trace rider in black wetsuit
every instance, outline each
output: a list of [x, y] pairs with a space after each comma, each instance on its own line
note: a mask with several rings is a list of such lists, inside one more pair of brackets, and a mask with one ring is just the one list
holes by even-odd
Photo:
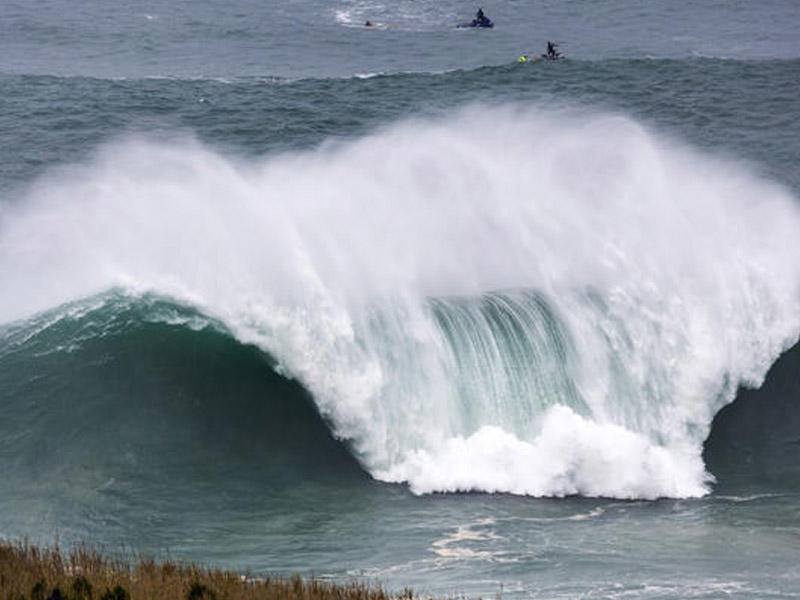
[[547, 50], [546, 57], [549, 59], [556, 59], [560, 58], [560, 54], [557, 50], [557, 45], [551, 41], [547, 41]]
[[476, 16], [472, 23], [474, 27], [475, 26], [483, 26], [487, 24], [489, 20], [485, 15], [481, 8], [479, 8], [476, 14]]

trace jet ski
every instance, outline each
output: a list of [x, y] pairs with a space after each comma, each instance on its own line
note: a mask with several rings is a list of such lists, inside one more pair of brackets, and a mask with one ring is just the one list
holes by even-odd
[[566, 57], [560, 54], [556, 56], [545, 54], [538, 54], [534, 55], [522, 55], [516, 60], [521, 63], [528, 62], [553, 61], [557, 61], [562, 60]]
[[523, 55], [518, 58], [518, 62], [528, 62], [551, 61], [555, 61], [564, 59], [563, 54], [557, 50], [557, 44], [549, 41], [547, 43], [547, 50], [544, 54], [528, 55]]
[[494, 25], [493, 21], [484, 15], [482, 8], [479, 8], [474, 19], [470, 22], [460, 24], [455, 27], [460, 28], [492, 28]]
[[474, 19], [470, 22], [458, 24], [456, 27], [461, 29], [462, 28], [493, 28], [494, 24], [492, 20], [488, 18], [484, 17], [483, 20]]

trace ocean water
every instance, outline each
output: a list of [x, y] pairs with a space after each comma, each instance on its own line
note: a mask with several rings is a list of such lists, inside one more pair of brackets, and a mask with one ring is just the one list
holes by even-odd
[[[357, 578], [426, 595], [517, 598], [800, 598], [800, 169], [800, 9], [794, 0], [677, 2], [504, 2], [482, 5], [494, 30], [456, 30], [478, 7], [446, 1], [304, 0], [276, 5], [242, 0], [108, 3], [3, 1], [0, 25], [0, 537], [45, 543], [81, 541], [263, 574], [300, 573], [333, 580]], [[543, 52], [547, 40], [559, 41], [565, 61], [518, 63], [519, 55]]]

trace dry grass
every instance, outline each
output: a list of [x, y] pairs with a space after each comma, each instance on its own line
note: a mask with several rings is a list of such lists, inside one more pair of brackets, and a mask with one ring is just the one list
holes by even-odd
[[54, 548], [39, 548], [24, 542], [11, 543], [0, 541], [0, 600], [253, 600], [412, 600], [413, 594], [409, 589], [397, 595], [388, 594], [380, 588], [357, 582], [342, 584], [305, 580], [299, 577], [252, 579], [236, 573], [170, 561], [158, 562], [144, 557], [131, 561], [107, 557], [86, 546], [78, 546], [67, 552]]

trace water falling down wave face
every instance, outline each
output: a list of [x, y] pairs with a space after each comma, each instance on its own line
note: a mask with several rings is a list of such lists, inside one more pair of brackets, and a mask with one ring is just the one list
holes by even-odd
[[4, 323], [115, 288], [172, 297], [222, 322], [241, 341], [258, 345], [312, 392], [320, 410], [376, 479], [407, 482], [414, 492], [481, 490], [534, 495], [584, 494], [626, 498], [702, 496], [711, 482], [700, 456], [713, 414], [732, 398], [739, 382], [757, 384], [780, 351], [798, 339], [800, 263], [791, 245], [800, 233], [800, 213], [788, 192], [751, 174], [744, 165], [714, 159], [677, 144], [622, 116], [478, 106], [438, 120], [404, 122], [354, 142], [328, 144], [317, 150], [256, 160], [232, 159], [192, 141], [163, 142], [130, 138], [104, 146], [89, 163], [55, 171], [6, 205], [0, 218], [0, 318]]

